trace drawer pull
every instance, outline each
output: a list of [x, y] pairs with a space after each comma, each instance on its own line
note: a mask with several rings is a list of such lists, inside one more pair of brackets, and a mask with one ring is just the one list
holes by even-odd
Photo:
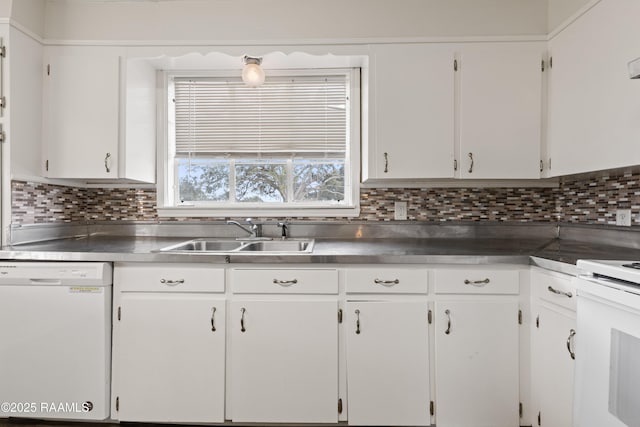
[[573, 296], [574, 295], [570, 292], [566, 292], [562, 291], [556, 289], [551, 286], [548, 286], [548, 291], [554, 293], [554, 294], [563, 295], [569, 298], [572, 298]]
[[576, 330], [572, 329], [571, 328], [569, 336], [567, 339], [567, 349], [570, 355], [571, 359], [575, 360], [575, 353], [572, 348], [573, 346], [573, 339], [576, 334]]
[[451, 321], [450, 310], [448, 309], [444, 311], [447, 317], [447, 329], [445, 330], [445, 334], [449, 335], [451, 331]]
[[183, 284], [185, 281], [184, 279], [172, 280], [162, 279], [161, 278], [160, 283], [165, 284], [170, 286], [174, 286], [179, 284]]
[[274, 277], [273, 282], [274, 284], [278, 284], [282, 286], [290, 286], [298, 283], [297, 279], [287, 280], [283, 280], [275, 279]]
[[383, 280], [375, 278], [374, 281], [375, 284], [379, 284], [385, 286], [392, 286], [400, 283], [399, 279], [389, 280]]
[[468, 285], [472, 285], [478, 287], [482, 287], [485, 285], [490, 283], [490, 279], [488, 278], [487, 278], [483, 280], [473, 280], [466, 279], [464, 280], [464, 284]]
[[216, 330], [215, 323], [215, 319], [216, 307], [212, 307], [211, 324], [211, 328], [212, 332], [215, 332]]
[[356, 308], [355, 313], [357, 317], [356, 322], [356, 334], [360, 334], [361, 333], [360, 328], [360, 318], [359, 320], [360, 310]]
[[243, 308], [241, 308], [241, 322], [240, 320], [241, 328], [241, 332], [245, 332], [246, 330], [244, 323], [244, 319], [246, 310], [243, 306]]

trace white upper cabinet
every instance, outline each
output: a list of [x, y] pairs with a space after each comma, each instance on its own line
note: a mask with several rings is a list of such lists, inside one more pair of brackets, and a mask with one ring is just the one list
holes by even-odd
[[446, 44], [391, 44], [372, 46], [372, 70], [374, 75], [371, 81], [374, 103], [371, 113], [372, 130], [369, 145], [363, 151], [363, 180], [374, 179], [403, 179], [452, 178], [454, 174], [453, 162], [454, 158], [454, 48]]
[[[146, 127], [143, 134], [139, 131], [133, 133], [126, 130], [127, 119], [140, 116], [125, 115], [126, 103], [123, 94], [130, 91], [125, 91], [124, 64], [125, 59], [119, 48], [68, 48], [52, 47], [45, 50], [44, 103], [44, 126], [43, 141], [45, 149], [44, 175], [51, 178], [92, 179], [108, 180], [125, 179], [152, 183], [155, 179], [155, 129]], [[155, 76], [149, 73], [145, 86], [155, 87]], [[154, 97], [154, 91], [147, 96]], [[138, 137], [127, 139], [128, 135]]]
[[540, 179], [540, 172], [543, 98], [542, 61], [546, 44], [539, 42], [511, 42], [507, 43], [427, 44], [393, 44], [372, 46], [371, 89], [373, 104], [369, 143], [363, 147], [363, 181], [441, 179], [453, 178], [474, 179]]
[[460, 138], [460, 177], [472, 179], [528, 179], [540, 177], [540, 164], [542, 97], [542, 64], [544, 43], [519, 43], [481, 43], [464, 45], [461, 49], [459, 66], [460, 80], [459, 130]]
[[552, 66], [549, 71], [549, 100], [548, 133], [549, 156], [551, 161], [550, 175], [556, 176], [622, 167], [640, 164], [640, 80], [630, 80], [627, 66], [628, 62], [640, 56], [640, 27], [637, 19], [640, 14], [640, 2], [633, 0], [601, 1], [549, 41]]

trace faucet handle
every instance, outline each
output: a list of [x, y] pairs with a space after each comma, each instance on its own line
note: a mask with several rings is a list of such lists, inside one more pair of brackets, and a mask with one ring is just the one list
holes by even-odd
[[287, 223], [285, 222], [278, 222], [277, 225], [278, 227], [282, 228], [282, 232], [281, 236], [283, 240], [287, 238]]

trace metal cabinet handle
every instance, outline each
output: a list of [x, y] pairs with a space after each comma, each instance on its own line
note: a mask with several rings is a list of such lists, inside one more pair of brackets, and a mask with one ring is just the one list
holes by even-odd
[[171, 286], [175, 286], [179, 284], [183, 284], [185, 281], [184, 279], [172, 280], [166, 279], [162, 279], [161, 278], [160, 283], [165, 284]]
[[576, 333], [575, 329], [571, 329], [569, 335], [567, 339], [567, 349], [570, 355], [571, 359], [575, 360], [575, 353], [572, 349], [573, 338], [575, 337]]
[[570, 292], [566, 292], [558, 290], [557, 290], [551, 286], [548, 286], [548, 291], [554, 293], [554, 294], [563, 295], [569, 298], [572, 298], [573, 296], [574, 295]]
[[246, 310], [243, 306], [243, 308], [241, 308], [241, 322], [240, 320], [241, 328], [241, 332], [245, 332], [246, 330], [244, 323], [244, 319]]
[[451, 331], [451, 323], [450, 310], [446, 309], [448, 310], [445, 310], [445, 314], [447, 315], [448, 322], [447, 320], [447, 329], [445, 330], [445, 334], [449, 335]]
[[472, 285], [478, 287], [482, 287], [490, 283], [490, 279], [488, 278], [486, 278], [482, 280], [473, 280], [465, 279], [464, 282], [465, 285]]
[[212, 332], [215, 332], [216, 330], [215, 323], [215, 319], [216, 307], [212, 307], [211, 324], [211, 328]]
[[359, 319], [360, 310], [356, 308], [355, 313], [357, 317], [356, 322], [356, 334], [360, 334], [360, 317]]
[[279, 280], [274, 278], [273, 281], [274, 284], [278, 284], [282, 286], [290, 286], [297, 283], [298, 282], [297, 279], [287, 280]]
[[110, 160], [111, 154], [107, 152], [104, 161], [104, 165], [107, 173], [111, 172], [110, 171], [109, 162], [109, 158]]
[[470, 153], [468, 153], [468, 157], [469, 157], [471, 162], [468, 171], [468, 173], [472, 173], [473, 172], [474, 162], [473, 155], [470, 151]]
[[384, 173], [388, 173], [388, 154], [386, 151], [384, 154]]
[[389, 280], [384, 280], [375, 278], [374, 281], [375, 284], [380, 284], [384, 286], [392, 286], [400, 283], [399, 279]]

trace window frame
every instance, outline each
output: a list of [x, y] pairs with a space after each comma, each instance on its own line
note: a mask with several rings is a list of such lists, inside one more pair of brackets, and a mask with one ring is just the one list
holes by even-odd
[[361, 68], [337, 68], [291, 69], [269, 70], [267, 77], [277, 75], [316, 75], [342, 73], [348, 74], [350, 87], [349, 112], [347, 127], [348, 139], [348, 148], [345, 153], [345, 164], [349, 166], [345, 174], [345, 200], [348, 194], [350, 198], [348, 205], [328, 204], [321, 206], [317, 204], [291, 203], [279, 205], [273, 203], [258, 203], [238, 202], [232, 203], [216, 202], [220, 206], [214, 206], [209, 202], [193, 203], [181, 205], [175, 204], [173, 198], [177, 192], [171, 188], [176, 186], [174, 165], [169, 162], [175, 157], [170, 153], [172, 133], [175, 134], [171, 120], [172, 107], [169, 102], [169, 93], [172, 77], [238, 77], [239, 70], [211, 70], [203, 71], [165, 70], [158, 73], [159, 86], [158, 119], [158, 156], [157, 209], [159, 217], [230, 217], [234, 216], [285, 217], [355, 217], [359, 215], [361, 125]]

